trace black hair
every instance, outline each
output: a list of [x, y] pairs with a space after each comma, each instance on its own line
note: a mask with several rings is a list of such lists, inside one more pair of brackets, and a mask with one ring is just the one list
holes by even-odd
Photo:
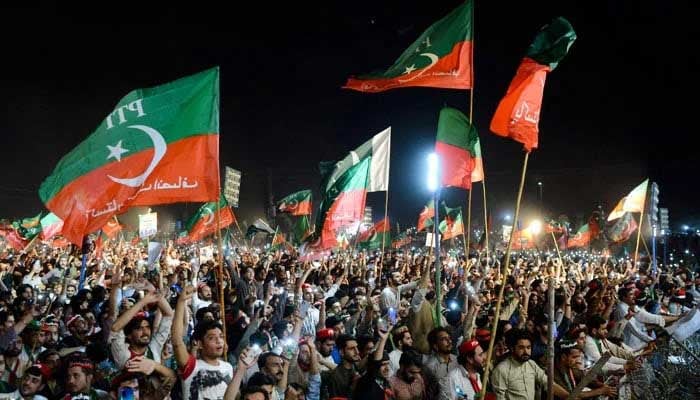
[[347, 342], [352, 341], [357, 341], [357, 340], [354, 336], [347, 334], [343, 334], [338, 336], [336, 340], [336, 344], [337, 348], [341, 351], [345, 351], [344, 350], [347, 344]]
[[257, 361], [258, 367], [261, 371], [264, 368], [267, 362], [268, 358], [273, 357], [279, 357], [278, 355], [272, 352], [265, 352], [259, 356], [258, 360]]
[[628, 295], [631, 290], [631, 289], [626, 287], [622, 287], [618, 290], [617, 294], [619, 299], [623, 299]]
[[199, 322], [203, 321], [204, 317], [204, 315], [208, 312], [212, 313], [213, 316], [214, 312], [208, 307], [200, 307], [195, 314], [195, 319], [198, 323]]
[[260, 387], [265, 385], [269, 385], [274, 386], [274, 382], [272, 378], [262, 372], [256, 372], [249, 378], [248, 382], [248, 386], [255, 386]]
[[136, 329], [141, 325], [141, 322], [145, 320], [149, 322], [149, 326], [153, 327], [152, 326], [152, 324], [150, 320], [146, 317], [137, 315], [133, 318], [125, 325], [123, 329], [124, 333], [127, 337]]
[[422, 359], [422, 355], [412, 348], [408, 348], [403, 350], [399, 362], [399, 366], [415, 366], [421, 368], [423, 367]]
[[202, 340], [206, 336], [207, 332], [214, 329], [218, 329], [223, 332], [222, 325], [217, 321], [201, 321], [196, 325], [192, 334], [192, 340]]
[[532, 337], [528, 330], [515, 328], [510, 330], [509, 333], [506, 337], [507, 344], [510, 349], [514, 348], [518, 341], [523, 340], [528, 340], [532, 345]]
[[592, 332], [593, 329], [599, 329], [601, 325], [605, 324], [606, 320], [600, 316], [598, 315], [591, 315], [587, 321], [586, 324], [587, 327], [589, 332]]
[[431, 348], [438, 342], [438, 335], [440, 332], [444, 332], [448, 334], [449, 336], [449, 330], [445, 327], [440, 326], [442, 327], [439, 327], [435, 328], [428, 333], [427, 339], [429, 344]]
[[263, 394], [264, 400], [270, 400], [268, 392], [265, 391], [262, 387], [258, 386], [254, 386], [250, 384], [250, 379], [249, 381], [249, 385], [241, 391], [241, 400], [245, 400], [245, 397], [249, 395], [259, 393]]
[[357, 340], [359, 348], [362, 349], [370, 342], [372, 342], [376, 343], [373, 336], [367, 335], [359, 335], [358, 337], [357, 335]]

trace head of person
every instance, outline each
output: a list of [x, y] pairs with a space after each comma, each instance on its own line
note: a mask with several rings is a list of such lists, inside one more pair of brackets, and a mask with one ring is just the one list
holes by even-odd
[[66, 291], [65, 293], [67, 298], [69, 299], [73, 297], [76, 294], [77, 290], [76, 286], [71, 284], [66, 286]]
[[402, 352], [399, 362], [400, 369], [396, 372], [398, 377], [405, 382], [411, 384], [417, 379], [422, 379], [421, 373], [423, 365], [422, 362], [422, 355], [413, 349], [407, 349]]
[[508, 347], [509, 347], [511, 355], [515, 360], [522, 363], [526, 362], [530, 359], [532, 351], [532, 339], [530, 333], [525, 330], [519, 329], [512, 329], [506, 337]]
[[429, 332], [427, 338], [431, 351], [440, 354], [447, 354], [451, 353], [452, 349], [452, 340], [449, 331], [444, 327], [437, 327]]
[[342, 319], [338, 315], [334, 315], [327, 318], [325, 322], [325, 327], [332, 330], [336, 333], [336, 337], [340, 335], [345, 333], [345, 326]]
[[255, 372], [249, 379], [247, 384], [249, 388], [253, 387], [256, 388], [260, 388], [266, 395], [266, 399], [272, 399], [275, 384], [274, 379], [262, 372]]
[[320, 354], [324, 357], [329, 357], [335, 345], [335, 330], [326, 328], [318, 331], [316, 335], [317, 348]]
[[61, 366], [61, 359], [60, 355], [57, 350], [52, 349], [48, 349], [50, 350], [46, 350], [39, 354], [38, 361], [43, 365], [47, 367], [53, 372], [60, 370]]
[[342, 306], [338, 298], [332, 296], [327, 299], [326, 300], [326, 308], [330, 314], [334, 315], [338, 315], [342, 313]]
[[303, 300], [307, 302], [312, 303], [314, 300], [314, 292], [313, 287], [309, 284], [305, 283], [302, 285], [303, 295]]
[[25, 398], [33, 396], [42, 390], [51, 373], [47, 366], [39, 364], [35, 364], [25, 370], [25, 371], [20, 383], [19, 388], [20, 394]]
[[115, 399], [120, 399], [120, 393], [127, 392], [133, 393], [133, 400], [140, 400], [140, 392], [139, 388], [143, 375], [139, 373], [122, 372], [124, 373], [116, 376], [111, 383], [111, 392]]
[[582, 356], [582, 352], [575, 340], [564, 339], [557, 343], [556, 350], [557, 362], [562, 368], [573, 369], [577, 369], [580, 364], [580, 361]]
[[359, 362], [361, 358], [360, 356], [358, 343], [355, 337], [346, 334], [342, 334], [336, 339], [336, 343], [340, 353], [341, 359], [345, 362], [354, 363]]
[[14, 358], [19, 356], [22, 351], [23, 347], [23, 342], [21, 337], [16, 337], [14, 341], [13, 339], [8, 346], [4, 349], [3, 354], [5, 357], [6, 364], [7, 362], [7, 358]]
[[267, 352], [260, 355], [258, 359], [258, 366], [259, 370], [268, 376], [273, 380], [274, 384], [277, 384], [283, 377], [283, 361], [281, 357], [274, 353], [270, 352]]
[[76, 314], [67, 321], [66, 325], [70, 333], [75, 336], [84, 336], [89, 332], [89, 328], [87, 323], [83, 317], [79, 314]]
[[68, 367], [66, 373], [66, 378], [65, 387], [68, 392], [72, 394], [85, 393], [91, 389], [94, 375], [94, 370], [95, 368], [93, 363], [89, 358], [83, 357], [75, 357], [68, 361]]
[[605, 339], [608, 333], [607, 326], [607, 321], [599, 315], [592, 315], [588, 320], [586, 324], [589, 333], [593, 338], [598, 339]]
[[250, 380], [248, 386], [242, 390], [241, 395], [241, 400], [271, 400], [271, 390], [269, 391], [265, 388], [258, 386], [254, 386], [250, 385]]
[[201, 350], [202, 358], [214, 359], [222, 356], [224, 352], [224, 344], [225, 340], [223, 334], [223, 329], [220, 323], [216, 321], [206, 321], [206, 320], [197, 324], [192, 335], [192, 340], [196, 342]]
[[403, 280], [403, 275], [399, 272], [392, 272], [390, 276], [390, 277], [389, 281], [392, 286], [397, 286], [401, 284]]
[[242, 274], [244, 278], [247, 282], [251, 282], [253, 281], [255, 276], [255, 272], [253, 268], [248, 266], [247, 266], [243, 268], [243, 272]]
[[412, 336], [408, 329], [401, 329], [394, 333], [393, 338], [393, 342], [397, 347], [398, 349], [402, 349], [413, 346], [413, 341]]
[[293, 382], [286, 388], [284, 400], [305, 400], [306, 396], [306, 392], [303, 386], [295, 382]]
[[478, 371], [482, 371], [485, 361], [485, 353], [479, 342], [474, 339], [466, 340], [459, 346], [459, 352], [458, 363], [466, 368], [471, 368]]
[[623, 302], [629, 305], [629, 306], [633, 306], [637, 303], [635, 303], [636, 297], [636, 292], [634, 289], [626, 287], [621, 287], [618, 291], [618, 299]]
[[6, 332], [14, 328], [15, 322], [15, 318], [13, 314], [5, 310], [1, 310], [3, 311], [0, 311], [0, 329], [2, 332]]
[[215, 319], [214, 314], [210, 308], [208, 307], [202, 307], [197, 310], [197, 311], [195, 315], [195, 320], [196, 318], [197, 323], [204, 321], [214, 321]]
[[390, 366], [390, 359], [387, 352], [383, 352], [379, 360], [375, 360], [373, 355], [368, 361], [368, 372], [373, 372], [375, 377], [379, 378], [388, 379], [390, 378], [391, 369]]
[[125, 337], [125, 341], [131, 345], [141, 347], [146, 346], [151, 342], [152, 333], [151, 324], [145, 313], [140, 312], [123, 327]]
[[210, 287], [206, 284], [200, 284], [198, 288], [198, 294], [199, 298], [205, 301], [211, 301], [212, 299], [212, 291]]
[[360, 358], [364, 358], [373, 351], [376, 343], [373, 337], [368, 335], [361, 335], [357, 337], [357, 341], [359, 350]]

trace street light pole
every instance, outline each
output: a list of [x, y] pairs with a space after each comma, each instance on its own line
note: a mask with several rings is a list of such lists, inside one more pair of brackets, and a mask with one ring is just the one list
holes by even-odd
[[433, 192], [434, 212], [433, 237], [435, 249], [435, 258], [436, 256], [435, 266], [436, 270], [435, 275], [436, 313], [436, 318], [434, 322], [436, 326], [440, 326], [441, 288], [441, 269], [440, 250], [439, 227], [439, 208], [440, 186], [440, 161], [437, 154], [431, 153], [428, 157], [428, 170], [427, 185], [429, 190]]

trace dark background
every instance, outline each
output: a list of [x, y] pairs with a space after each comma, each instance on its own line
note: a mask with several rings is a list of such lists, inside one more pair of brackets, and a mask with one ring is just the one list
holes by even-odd
[[[388, 67], [422, 31], [458, 5], [459, 1], [245, 2], [198, 2], [181, 5], [166, 3], [37, 4], [2, 7], [0, 25], [3, 42], [0, 83], [4, 105], [0, 112], [0, 147], [3, 151], [3, 170], [0, 185], [0, 217], [31, 217], [43, 209], [37, 193], [41, 181], [50, 174], [57, 161], [86, 137], [112, 109], [120, 97], [135, 88], [153, 86], [217, 65], [221, 67], [221, 163], [243, 171], [239, 219], [250, 221], [264, 215], [264, 203], [303, 188], [319, 189], [318, 161], [336, 160], [389, 125], [393, 130], [389, 216], [403, 227], [413, 224], [428, 196], [424, 181], [425, 156], [433, 147], [438, 111], [445, 104], [468, 111], [469, 91], [420, 88], [401, 89], [379, 94], [364, 94], [340, 89], [348, 76]], [[531, 156], [524, 201], [524, 219], [534, 214], [539, 206], [537, 182], [541, 181], [545, 212], [583, 221], [598, 204], [608, 213], [618, 200], [648, 176], [661, 186], [661, 207], [669, 207], [672, 227], [700, 224], [697, 202], [696, 102], [693, 95], [698, 67], [696, 13], [689, 2], [633, 1], [581, 2], [559, 1], [516, 2], [478, 1], [475, 8], [475, 66], [474, 121], [481, 135], [490, 207], [496, 220], [513, 210], [523, 153], [521, 145], [489, 134], [488, 123], [536, 30], [559, 14], [569, 19], [579, 36], [566, 59], [547, 78], [540, 124], [540, 147]], [[186, 218], [198, 204], [153, 207], [168, 218]], [[446, 194], [450, 206], [464, 205], [467, 192], [450, 189]], [[383, 212], [384, 192], [368, 196], [377, 220]], [[474, 187], [474, 211], [483, 216], [480, 185]]]

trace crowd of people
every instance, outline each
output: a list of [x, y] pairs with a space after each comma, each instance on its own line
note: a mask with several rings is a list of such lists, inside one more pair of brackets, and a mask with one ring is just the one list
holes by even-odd
[[[385, 253], [343, 251], [315, 261], [303, 261], [294, 249], [267, 251], [241, 246], [223, 256], [202, 254], [197, 246], [168, 243], [157, 261], [149, 264], [147, 245], [112, 240], [82, 257], [79, 249], [35, 245], [26, 252], [5, 249], [0, 256], [0, 399], [181, 399], [185, 400], [372, 399], [481, 399], [484, 373], [488, 372], [487, 399], [543, 399], [548, 386], [547, 364], [554, 357], [553, 397], [566, 399], [601, 357], [611, 357], [592, 373], [593, 377], [577, 398], [634, 398], [634, 389], [627, 378], [655, 348], [658, 327], [668, 326], [691, 310], [700, 298], [700, 279], [691, 268], [653, 271], [648, 264], [602, 257], [558, 258], [535, 252], [515, 255], [506, 272], [504, 255], [474, 251], [469, 257], [444, 255], [440, 258], [441, 281], [436, 281], [434, 255], [386, 249]], [[551, 336], [547, 290], [554, 285], [554, 332]], [[502, 288], [504, 295], [498, 316], [496, 304]], [[550, 336], [556, 339], [550, 355]]]

